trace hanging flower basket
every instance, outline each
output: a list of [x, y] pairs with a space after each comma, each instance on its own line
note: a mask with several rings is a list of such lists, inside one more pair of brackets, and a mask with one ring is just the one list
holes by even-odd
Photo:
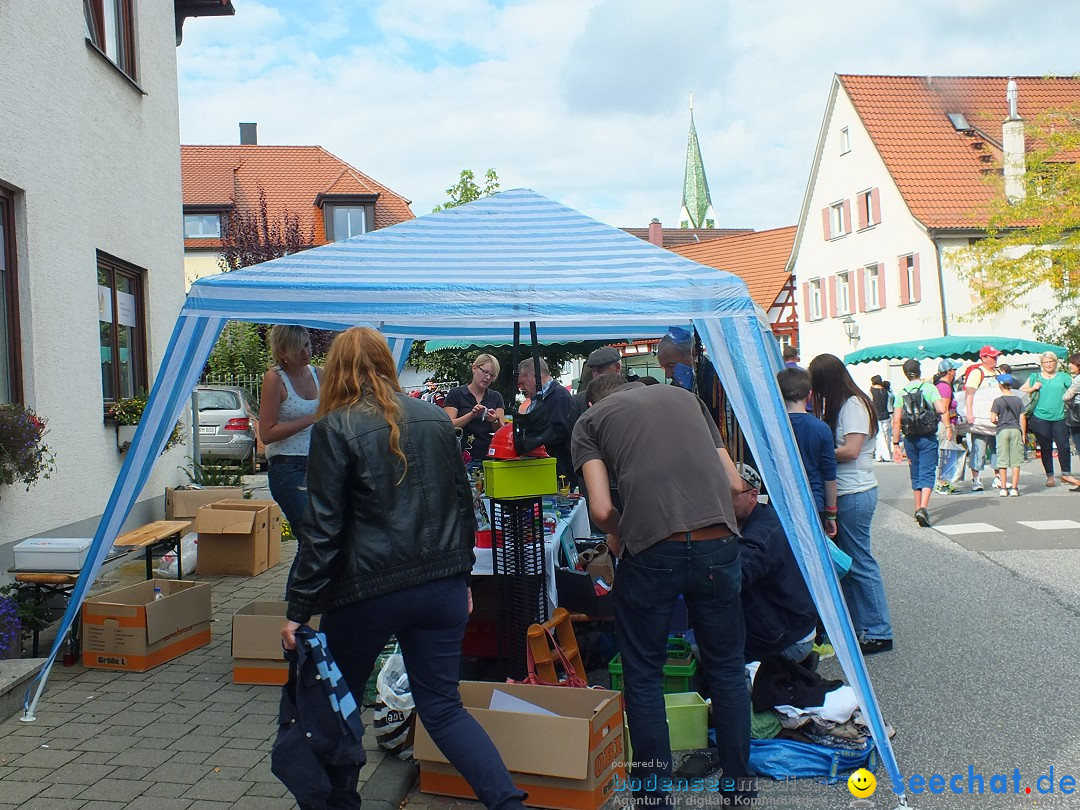
[[55, 456], [44, 440], [47, 429], [47, 421], [28, 408], [17, 404], [0, 404], [0, 485], [24, 484], [27, 490], [41, 478], [48, 479], [55, 470]]
[[[118, 451], [122, 453], [126, 451], [130, 445], [147, 404], [148, 395], [142, 394], [134, 397], [119, 400], [108, 407], [106, 411], [106, 418], [110, 420], [115, 424], [116, 430]], [[178, 420], [162, 452], [163, 453], [184, 442], [182, 424]]]

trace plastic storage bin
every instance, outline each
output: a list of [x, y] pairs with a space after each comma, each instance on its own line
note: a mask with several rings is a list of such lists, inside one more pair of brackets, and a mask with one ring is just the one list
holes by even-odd
[[708, 745], [708, 703], [696, 692], [686, 692], [684, 693], [672, 693], [664, 695], [669, 733], [670, 746], [672, 750], [684, 750], [704, 748]]
[[[664, 667], [664, 694], [689, 692], [698, 667], [696, 659], [691, 658], [689, 643], [677, 636], [668, 639], [668, 661]], [[621, 654], [617, 654], [608, 665], [612, 690], [622, 690], [623, 678], [623, 670], [621, 662]]]
[[554, 458], [527, 458], [512, 460], [484, 461], [483, 466], [486, 496], [495, 499], [502, 499], [537, 496], [557, 493], [556, 462]]

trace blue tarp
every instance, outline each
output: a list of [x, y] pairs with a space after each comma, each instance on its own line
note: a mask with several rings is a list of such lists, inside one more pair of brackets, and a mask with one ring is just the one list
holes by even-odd
[[857, 695], [897, 794], [903, 784], [852, 627], [775, 379], [782, 360], [765, 314], [754, 304], [741, 278], [687, 260], [526, 189], [516, 189], [361, 236], [195, 282], [180, 314], [144, 414], [94, 538], [91, 551], [26, 714], [31, 716], [66, 630], [150, 474], [152, 466], [186, 404], [225, 320], [298, 324], [334, 330], [365, 324], [382, 330], [402, 365], [413, 339], [450, 339], [488, 344], [511, 341], [513, 322], [536, 321], [542, 341], [606, 340], [613, 336], [662, 334], [668, 325], [694, 323], [719, 375], [795, 551], [841, 663]]

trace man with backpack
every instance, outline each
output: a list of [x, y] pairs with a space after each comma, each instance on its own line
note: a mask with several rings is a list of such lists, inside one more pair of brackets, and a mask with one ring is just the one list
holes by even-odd
[[920, 361], [909, 358], [902, 366], [908, 383], [895, 394], [893, 421], [894, 440], [893, 444], [894, 460], [901, 464], [900, 440], [903, 441], [908, 461], [915, 503], [914, 517], [921, 527], [930, 526], [928, 506], [935, 482], [939, 445], [938, 436], [939, 424], [943, 430], [945, 440], [952, 440], [952, 427], [948, 417], [947, 404], [933, 384], [921, 381]]

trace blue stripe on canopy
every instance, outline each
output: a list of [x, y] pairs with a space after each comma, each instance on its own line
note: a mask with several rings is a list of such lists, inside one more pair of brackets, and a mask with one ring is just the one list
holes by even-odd
[[31, 717], [60, 644], [181, 411], [226, 319], [273, 323], [299, 323], [313, 328], [340, 329], [355, 325], [375, 326], [387, 337], [400, 370], [413, 339], [449, 339], [489, 344], [509, 342], [514, 321], [537, 321], [540, 339], [555, 342], [661, 335], [671, 323], [696, 325], [745, 433], [841, 661], [850, 678], [897, 793], [903, 794], [903, 783], [832, 566], [774, 374], [782, 363], [765, 314], [754, 304], [741, 278], [700, 265], [522, 188], [346, 240], [194, 283], [181, 314], [144, 415], [98, 528], [87, 562], [25, 714]]

